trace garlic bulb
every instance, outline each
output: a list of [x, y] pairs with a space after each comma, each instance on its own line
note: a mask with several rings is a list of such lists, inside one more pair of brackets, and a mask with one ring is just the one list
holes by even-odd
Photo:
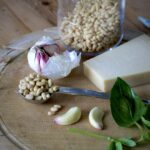
[[[50, 48], [54, 46], [52, 45], [56, 46], [56, 42], [55, 44], [54, 42], [51, 38], [47, 37], [44, 36], [41, 40], [37, 41], [34, 46], [32, 46], [28, 53], [27, 57], [28, 59], [29, 66], [37, 73], [41, 73], [43, 68], [45, 67], [45, 65], [47, 62], [50, 56], [54, 54], [54, 52], [55, 52], [53, 47], [52, 49]], [[58, 48], [57, 46], [56, 48]]]
[[58, 79], [68, 76], [71, 71], [71, 70], [79, 65], [81, 57], [81, 54], [78, 55], [75, 51], [69, 52], [68, 51], [62, 52], [61, 50], [61, 46], [59, 45], [48, 37], [44, 37], [36, 43], [35, 44], [29, 51], [27, 56], [28, 60], [28, 63], [31, 68], [32, 69], [37, 73], [52, 79]]

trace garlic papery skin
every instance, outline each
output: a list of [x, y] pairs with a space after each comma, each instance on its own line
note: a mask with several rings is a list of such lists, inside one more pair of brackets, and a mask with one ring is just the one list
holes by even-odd
[[81, 117], [81, 109], [78, 107], [73, 107], [71, 108], [65, 113], [63, 115], [59, 116], [54, 119], [54, 122], [59, 125], [70, 125], [76, 123]]
[[99, 130], [103, 129], [103, 124], [102, 120], [104, 115], [104, 111], [100, 108], [99, 107], [95, 107], [90, 111], [89, 116], [89, 121], [92, 126], [97, 129], [101, 129]]
[[73, 69], [79, 66], [81, 57], [81, 54], [78, 55], [75, 51], [70, 52], [66, 51], [64, 52], [60, 55], [61, 54], [57, 54], [51, 57], [50, 58], [47, 62], [47, 63], [42, 71], [42, 75], [43, 75], [54, 80], [63, 78], [69, 75], [72, 70]]

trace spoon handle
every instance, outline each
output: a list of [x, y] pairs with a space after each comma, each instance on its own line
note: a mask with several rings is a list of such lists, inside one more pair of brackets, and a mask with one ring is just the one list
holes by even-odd
[[139, 15], [138, 20], [148, 28], [150, 28], [150, 19], [148, 19], [142, 16], [140, 16]]
[[59, 93], [67, 94], [74, 95], [89, 96], [94, 97], [105, 99], [109, 99], [109, 94], [107, 93], [102, 92], [98, 92], [91, 90], [77, 88], [67, 87], [59, 87], [59, 90], [56, 92]]
[[[99, 98], [104, 99], [108, 99], [110, 98], [110, 94], [108, 93], [103, 92], [99, 92], [91, 90], [77, 88], [67, 87], [59, 87], [59, 91], [58, 89], [57, 93], [67, 94], [72, 95], [76, 95], [87, 96]], [[150, 105], [150, 100], [144, 99], [142, 99], [144, 103]]]

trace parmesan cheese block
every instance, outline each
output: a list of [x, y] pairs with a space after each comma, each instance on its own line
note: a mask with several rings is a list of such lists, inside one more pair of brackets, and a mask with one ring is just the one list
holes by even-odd
[[84, 70], [84, 74], [101, 90], [105, 92], [110, 91], [117, 77], [121, 77], [122, 78], [126, 81], [132, 86], [135, 86], [143, 84], [150, 83], [150, 37], [149, 37], [145, 35], [142, 35], [110, 51], [108, 51], [96, 57], [84, 62], [83, 66]]

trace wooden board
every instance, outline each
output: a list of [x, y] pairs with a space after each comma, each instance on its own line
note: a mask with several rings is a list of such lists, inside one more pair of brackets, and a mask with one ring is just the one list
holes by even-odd
[[[109, 101], [95, 98], [87, 97], [65, 95], [59, 94], [55, 95], [50, 99], [48, 103], [42, 105], [34, 104], [25, 101], [17, 95], [16, 90], [20, 79], [31, 72], [32, 72], [27, 63], [26, 52], [18, 57], [6, 67], [3, 71], [1, 75], [0, 94], [0, 103], [2, 107], [0, 107], [0, 114], [2, 124], [9, 130], [4, 130], [9, 136], [12, 141], [15, 137], [19, 143], [19, 145], [24, 147], [24, 149], [41, 150], [50, 150], [54, 149], [61, 150], [92, 150], [102, 150], [106, 149], [108, 143], [106, 141], [94, 139], [89, 137], [85, 137], [80, 135], [73, 134], [68, 131], [69, 127], [73, 127], [85, 130], [96, 132], [103, 134], [111, 135], [115, 137], [124, 136], [131, 136], [136, 137], [138, 134], [137, 129], [135, 128], [126, 129], [118, 127], [113, 120], [110, 111], [109, 105]], [[61, 126], [57, 125], [53, 122], [54, 117], [48, 117], [47, 113], [49, 109], [53, 104], [59, 104], [65, 106], [62, 110], [58, 115], [66, 111], [73, 106], [79, 106], [82, 110], [82, 117], [79, 123], [73, 125], [67, 126]], [[82, 71], [82, 66], [75, 69], [68, 77], [55, 81], [57, 85], [77, 87], [90, 89], [97, 90], [96, 87], [85, 78]], [[88, 114], [90, 110], [93, 106], [100, 106], [106, 113], [104, 120], [104, 130], [98, 131], [92, 128], [88, 122]], [[146, 91], [150, 91], [150, 85], [146, 85], [148, 86], [136, 89], [142, 94], [146, 94]], [[146, 145], [139, 146], [134, 150], [146, 150], [150, 149], [150, 145], [146, 144]], [[12, 137], [9, 135], [13, 135]]]
[[5, 136], [0, 130], [0, 139], [1, 137], [0, 143], [0, 147], [2, 150], [6, 150], [6, 146], [7, 148], [7, 150], [10, 150], [8, 149], [13, 150], [18, 150], [20, 149], [16, 147], [13, 143], [9, 142], [8, 143], [8, 138], [7, 140]]

